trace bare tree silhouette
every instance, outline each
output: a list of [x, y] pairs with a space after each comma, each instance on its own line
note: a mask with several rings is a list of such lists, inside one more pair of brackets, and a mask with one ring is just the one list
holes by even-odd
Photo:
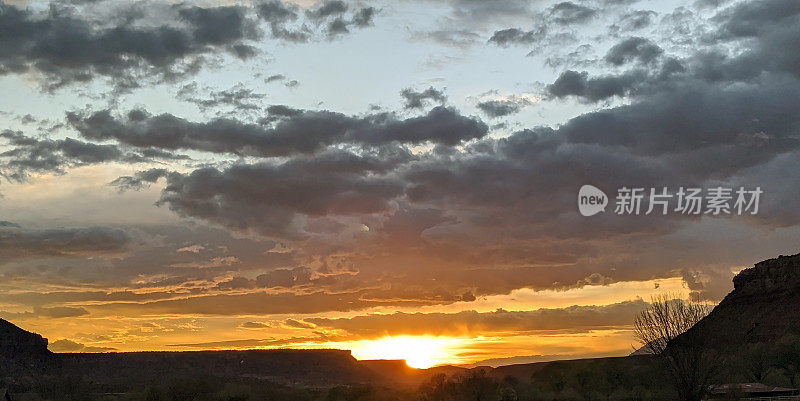
[[653, 297], [649, 306], [638, 315], [634, 323], [635, 338], [642, 344], [644, 349], [658, 356], [665, 363], [672, 378], [675, 389], [682, 401], [701, 401], [705, 395], [710, 381], [716, 369], [718, 354], [713, 350], [704, 347], [701, 340], [690, 328], [710, 313], [711, 308], [709, 304], [689, 302], [682, 299], [679, 294], [662, 294]]

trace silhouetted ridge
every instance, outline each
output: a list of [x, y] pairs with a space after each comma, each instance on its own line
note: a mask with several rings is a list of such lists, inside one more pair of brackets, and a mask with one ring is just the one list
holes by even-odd
[[707, 341], [709, 346], [720, 347], [729, 347], [749, 343], [767, 343], [776, 341], [789, 334], [800, 334], [800, 254], [789, 256], [782, 256], [757, 263], [754, 267], [743, 270], [733, 280], [734, 288], [709, 315], [689, 330]]
[[48, 340], [40, 335], [26, 331], [3, 319], [0, 319], [0, 357], [18, 361], [37, 359], [50, 355], [50, 353], [47, 348]]

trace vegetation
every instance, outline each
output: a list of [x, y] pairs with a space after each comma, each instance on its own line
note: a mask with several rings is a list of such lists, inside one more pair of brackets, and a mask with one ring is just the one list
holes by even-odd
[[687, 331], [710, 313], [711, 307], [707, 304], [687, 302], [674, 295], [664, 294], [653, 297], [648, 307], [639, 314], [634, 323], [635, 337], [648, 352], [658, 356], [657, 360], [663, 363], [670, 375], [671, 380], [680, 401], [699, 401], [703, 399], [718, 365], [719, 354], [716, 350], [705, 347], [702, 340], [695, 332]]

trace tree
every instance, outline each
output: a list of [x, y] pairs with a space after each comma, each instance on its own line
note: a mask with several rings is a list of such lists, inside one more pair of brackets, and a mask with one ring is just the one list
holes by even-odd
[[671, 376], [676, 391], [682, 401], [699, 401], [705, 396], [711, 379], [717, 367], [718, 353], [704, 347], [702, 339], [697, 336], [696, 332], [689, 329], [707, 315], [711, 309], [708, 304], [684, 301], [674, 294], [662, 294], [653, 297], [649, 306], [639, 314], [634, 323], [635, 338], [643, 345], [644, 349], [656, 355], [664, 361]]

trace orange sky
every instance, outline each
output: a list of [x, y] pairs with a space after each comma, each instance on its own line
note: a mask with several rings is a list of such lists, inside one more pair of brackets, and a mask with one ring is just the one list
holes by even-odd
[[[406, 358], [411, 365], [501, 363], [627, 354], [635, 347], [629, 328], [653, 294], [678, 292], [690, 299], [718, 303], [731, 289], [734, 274], [758, 261], [796, 252], [800, 237], [800, 147], [796, 101], [800, 96], [798, 14], [782, 0], [744, 1], [573, 2], [558, 0], [465, 1], [307, 0], [103, 1], [0, 1], [0, 317], [47, 337], [56, 352], [277, 348], [345, 348], [358, 358]], [[580, 188], [588, 188], [606, 208], [588, 213], [579, 204]], [[685, 193], [694, 192], [701, 208], [686, 208]], [[624, 203], [635, 189], [640, 208]]]

